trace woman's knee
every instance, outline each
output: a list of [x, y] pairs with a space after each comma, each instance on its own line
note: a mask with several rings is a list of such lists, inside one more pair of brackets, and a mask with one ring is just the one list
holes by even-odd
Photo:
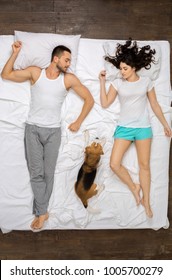
[[150, 163], [148, 162], [140, 162], [139, 165], [140, 170], [149, 171], [150, 171]]
[[117, 173], [120, 168], [120, 164], [115, 162], [110, 161], [110, 167], [112, 170], [112, 171], [116, 173], [116, 171]]

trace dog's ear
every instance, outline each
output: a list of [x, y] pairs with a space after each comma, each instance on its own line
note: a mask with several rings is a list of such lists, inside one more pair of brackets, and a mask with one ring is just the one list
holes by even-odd
[[103, 149], [103, 148], [100, 142], [98, 143], [94, 142], [95, 144], [93, 145], [97, 146], [98, 144], [98, 151], [99, 155], [103, 155], [104, 154]]
[[101, 139], [100, 142], [101, 145], [104, 146], [106, 142], [106, 138], [105, 137]]
[[104, 155], [103, 149], [101, 145], [100, 147], [99, 152], [100, 155]]
[[84, 133], [85, 143], [87, 147], [89, 144], [90, 135], [88, 130], [85, 130]]
[[87, 146], [85, 149], [85, 153], [88, 154], [90, 153], [90, 146]]

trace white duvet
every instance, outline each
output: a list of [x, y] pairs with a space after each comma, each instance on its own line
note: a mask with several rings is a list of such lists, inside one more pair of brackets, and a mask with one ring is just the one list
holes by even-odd
[[[169, 175], [168, 176], [170, 139], [165, 136], [161, 125], [154, 115], [150, 108], [149, 109], [153, 131], [153, 138], [151, 154], [151, 204], [154, 215], [152, 219], [148, 219], [142, 205], [137, 206], [131, 193], [125, 185], [114, 175], [109, 166], [109, 162], [113, 141], [113, 134], [120, 111], [120, 106], [118, 100], [107, 109], [102, 109], [100, 105], [98, 73], [104, 68], [104, 54], [103, 43], [108, 40], [88, 39], [80, 39], [76, 69], [76, 74], [84, 84], [88, 87], [95, 99], [95, 105], [77, 133], [70, 132], [67, 127], [77, 117], [83, 103], [71, 90], [64, 103], [62, 113], [62, 141], [56, 167], [54, 187], [49, 206], [50, 219], [45, 223], [44, 229], [98, 229], [147, 228], [158, 229], [162, 227], [167, 228], [169, 223], [167, 211], [168, 205], [168, 197]], [[3, 232], [7, 232], [11, 230], [29, 230], [33, 219], [32, 210], [32, 202], [33, 198], [24, 151], [24, 128], [29, 108], [30, 96], [30, 86], [27, 82], [21, 84], [5, 81], [0, 78], [0, 200], [0, 227]], [[91, 213], [85, 209], [74, 191], [74, 184], [80, 167], [84, 158], [84, 149], [86, 145], [85, 131], [89, 131], [91, 143], [97, 137], [106, 139], [104, 151], [95, 181], [96, 183], [105, 187], [101, 194], [89, 200], [90, 207], [99, 210], [95, 213]], [[161, 67], [159, 77], [154, 81], [157, 97], [169, 124], [171, 125], [171, 110], [170, 105], [172, 97], [170, 82], [170, 49], [168, 41], [154, 41], [161, 47]], [[137, 156], [133, 143], [124, 158], [123, 163], [128, 169], [133, 179], [138, 181], [138, 169]], [[9, 39], [9, 49], [13, 39], [11, 35]], [[149, 40], [144, 43], [149, 44]]]

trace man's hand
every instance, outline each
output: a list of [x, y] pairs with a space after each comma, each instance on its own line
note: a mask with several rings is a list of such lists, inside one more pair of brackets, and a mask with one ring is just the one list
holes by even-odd
[[72, 123], [68, 126], [68, 129], [72, 132], [77, 132], [79, 129], [81, 124], [77, 121], [76, 121]]
[[13, 53], [18, 54], [20, 51], [22, 46], [22, 42], [21, 41], [18, 41], [14, 42], [12, 46], [13, 52]]

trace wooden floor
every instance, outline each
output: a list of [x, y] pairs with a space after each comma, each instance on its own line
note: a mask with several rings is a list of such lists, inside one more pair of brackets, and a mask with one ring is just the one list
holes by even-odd
[[[13, 34], [15, 30], [38, 32], [69, 34], [81, 34], [83, 38], [124, 39], [132, 38], [138, 40], [168, 40], [172, 46], [172, 0], [151, 0], [147, 1], [139, 0], [70, 0], [66, 1], [56, 0], [0, 0], [0, 34]], [[25, 231], [18, 232], [14, 231], [7, 234], [0, 233], [0, 259], [89, 259], [172, 259], [172, 225], [168, 229], [161, 229], [157, 231], [151, 230], [98, 230], [90, 231], [80, 230], [76, 231], [72, 230], [46, 231], [38, 233], [34, 233]], [[170, 165], [169, 219], [172, 224], [172, 152], [171, 154]]]
[[70, 230], [66, 231], [62, 230], [48, 231], [38, 233], [26, 232], [16, 232], [14, 231], [5, 235], [0, 234], [0, 259], [5, 260], [27, 260], [31, 259], [48, 260], [52, 259], [55, 260], [89, 260], [91, 259], [100, 260], [104, 259], [109, 260], [114, 260], [137, 259], [142, 260], [161, 259], [172, 260], [172, 228], [168, 229], [160, 229], [159, 231], [149, 230], [95, 230], [91, 231], [79, 230]]

